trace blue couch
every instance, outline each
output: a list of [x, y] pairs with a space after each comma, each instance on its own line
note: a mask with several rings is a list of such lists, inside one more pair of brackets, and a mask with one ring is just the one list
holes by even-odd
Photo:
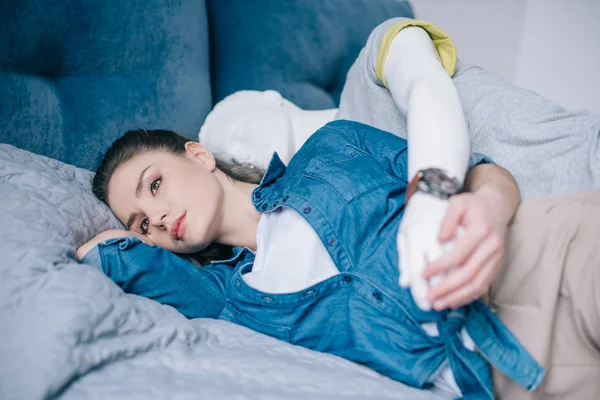
[[331, 108], [337, 104], [346, 74], [372, 28], [387, 18], [413, 15], [409, 2], [394, 0], [187, 0], [49, 0], [6, 0], [0, 3], [0, 25], [3, 31], [0, 37], [0, 141], [84, 168], [94, 169], [110, 143], [128, 129], [140, 127], [173, 129], [193, 140], [213, 104], [232, 92], [243, 89], [275, 89], [300, 106], [309, 109]]

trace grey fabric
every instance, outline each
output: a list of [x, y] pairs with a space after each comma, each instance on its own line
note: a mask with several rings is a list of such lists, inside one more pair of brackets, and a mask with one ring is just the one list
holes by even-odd
[[119, 223], [104, 205], [98, 202], [89, 189], [92, 173], [4, 144], [0, 148], [0, 334], [0, 400], [21, 400], [50, 398], [73, 399], [219, 399], [223, 398], [278, 399], [421, 399], [440, 398], [432, 393], [413, 389], [383, 377], [369, 369], [333, 356], [290, 345], [224, 321], [203, 319], [189, 320], [173, 308], [142, 297], [126, 294], [99, 270], [75, 261], [75, 249], [100, 231], [119, 227]]
[[[498, 77], [475, 66], [468, 65], [459, 61], [453, 79], [458, 91], [468, 124], [472, 151], [485, 154], [512, 173], [520, 187], [523, 198], [529, 198], [551, 193], [600, 188], [600, 116], [584, 111], [568, 111], [533, 92], [519, 88]], [[346, 84], [341, 96], [339, 112], [335, 119], [348, 119], [362, 122], [407, 138], [406, 119], [395, 104], [390, 92], [382, 85], [375, 73], [376, 60], [383, 35], [393, 25], [403, 19], [398, 18], [384, 22], [373, 31], [355, 63], [348, 72]]]

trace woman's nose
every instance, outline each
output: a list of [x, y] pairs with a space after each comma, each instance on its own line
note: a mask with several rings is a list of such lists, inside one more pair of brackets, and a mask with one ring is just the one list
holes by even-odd
[[156, 212], [152, 215], [150, 217], [150, 223], [152, 226], [159, 227], [164, 227], [165, 225], [167, 213], [162, 211], [158, 212]]

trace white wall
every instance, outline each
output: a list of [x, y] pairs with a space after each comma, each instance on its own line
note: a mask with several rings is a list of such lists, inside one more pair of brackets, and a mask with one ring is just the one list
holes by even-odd
[[411, 0], [417, 18], [431, 20], [451, 35], [457, 47], [459, 58], [481, 66], [500, 75], [518, 85], [537, 92], [569, 109], [583, 108], [600, 114], [600, 0]]

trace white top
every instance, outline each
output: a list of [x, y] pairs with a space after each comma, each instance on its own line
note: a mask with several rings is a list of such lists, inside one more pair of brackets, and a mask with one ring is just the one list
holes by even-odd
[[339, 271], [327, 251], [321, 240], [308, 222], [293, 209], [281, 208], [272, 212], [263, 214], [260, 219], [257, 231], [257, 250], [252, 271], [243, 275], [244, 281], [253, 288], [263, 292], [277, 294], [298, 292], [338, 274]]
[[[245, 283], [257, 290], [267, 293], [277, 294], [290, 293], [301, 291], [340, 273], [321, 240], [312, 227], [302, 216], [292, 209], [286, 208], [281, 208], [261, 215], [257, 231], [257, 249], [252, 270], [242, 276]], [[456, 383], [451, 369], [447, 365], [442, 367], [432, 383], [438, 391], [445, 392], [460, 396], [461, 392]], [[429, 336], [439, 336], [436, 323], [427, 323], [421, 325]], [[474, 344], [464, 327], [461, 332], [461, 338], [466, 348], [474, 350]]]

